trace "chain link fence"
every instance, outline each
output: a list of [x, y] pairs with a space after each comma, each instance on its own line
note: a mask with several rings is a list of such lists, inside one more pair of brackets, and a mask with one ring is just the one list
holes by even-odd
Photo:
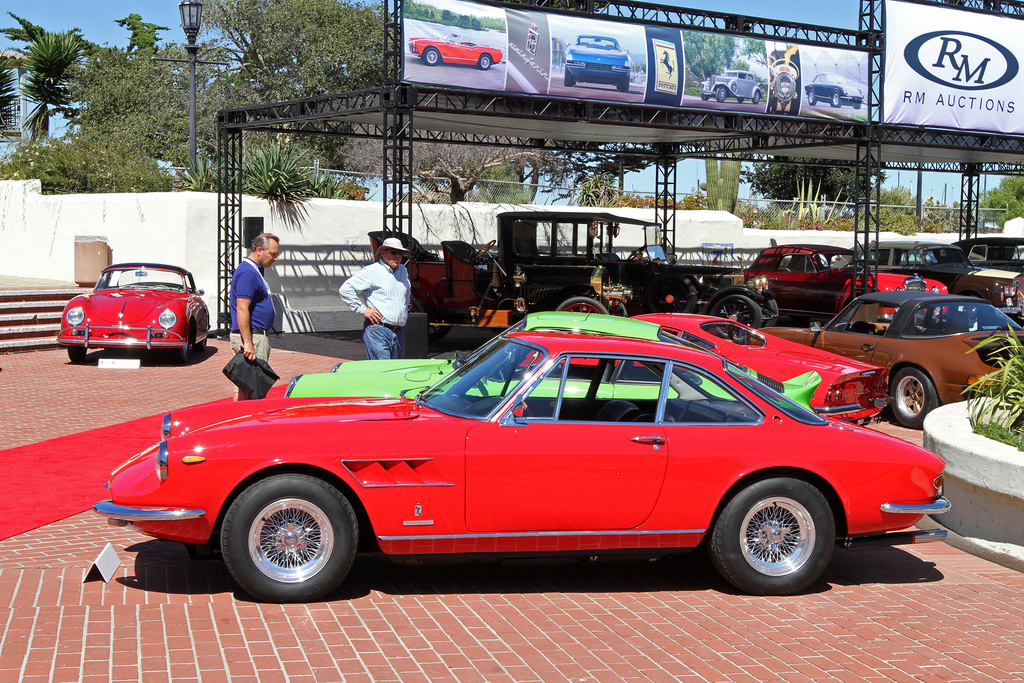
[[[845, 202], [786, 201], [754, 198], [740, 200], [734, 213], [744, 221], [744, 227], [764, 229], [855, 230], [855, 203]], [[535, 185], [509, 181], [485, 179], [477, 182], [464, 201], [504, 204], [524, 204], [574, 206], [579, 193], [577, 184], [560, 185]], [[958, 232], [961, 211], [958, 205], [940, 206], [930, 201], [922, 207], [920, 217], [915, 206], [883, 204], [879, 206], [881, 230], [909, 234], [920, 232], [941, 233]], [[319, 169], [320, 173], [334, 174], [340, 180], [353, 182], [367, 189], [366, 200], [377, 201], [383, 200], [383, 183], [378, 175]], [[443, 180], [429, 186], [414, 181], [414, 202], [442, 204], [451, 202], [450, 185]], [[979, 208], [978, 213], [978, 232], [1000, 232], [1007, 215], [1007, 208]], [[629, 191], [632, 206], [652, 205], [656, 193]], [[683, 196], [676, 199], [681, 203]]]

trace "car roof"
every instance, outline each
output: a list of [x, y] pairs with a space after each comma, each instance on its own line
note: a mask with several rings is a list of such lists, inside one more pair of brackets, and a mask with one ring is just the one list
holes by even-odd
[[179, 272], [183, 274], [191, 275], [190, 272], [182, 267], [172, 265], [147, 262], [125, 262], [110, 265], [104, 268], [103, 271], [133, 268], [152, 268], [168, 270]]
[[874, 246], [881, 247], [910, 246], [935, 247], [942, 247], [957, 246], [946, 243], [937, 241], [909, 240], [884, 240], [879, 242]]
[[568, 352], [593, 353], [607, 353], [666, 357], [689, 362], [696, 365], [706, 366], [710, 355], [707, 351], [675, 343], [601, 335], [582, 335], [564, 331], [523, 331], [511, 332], [507, 338], [541, 345], [548, 349], [553, 355]]
[[831, 253], [849, 253], [853, 251], [848, 248], [824, 244], [810, 244], [802, 243], [800, 244], [793, 244], [779, 245], [767, 248], [763, 251], [769, 252], [788, 253], [794, 253], [812, 251]]
[[990, 303], [977, 297], [962, 295], [958, 295], [910, 290], [875, 292], [862, 295], [855, 300], [861, 302], [875, 302], [894, 307], [901, 306], [909, 302], [923, 302], [938, 301], [951, 303], [958, 302], [968, 302], [980, 304]]
[[526, 317], [524, 331], [555, 330], [577, 333], [592, 333], [657, 341], [660, 330], [659, 326], [650, 322], [617, 316], [604, 314], [561, 311], [532, 312]]
[[978, 237], [961, 240], [951, 243], [958, 246], [964, 245], [985, 244], [1014, 245], [1024, 244], [1024, 237], [990, 236], [992, 237]]
[[639, 225], [654, 225], [658, 224], [657, 220], [644, 220], [621, 216], [607, 212], [581, 211], [577, 212], [561, 211], [557, 212], [547, 211], [538, 211], [536, 212], [506, 212], [498, 214], [498, 218], [506, 218], [522, 220], [530, 220], [556, 222], [580, 222], [584, 220], [596, 220], [611, 223], [621, 223]]

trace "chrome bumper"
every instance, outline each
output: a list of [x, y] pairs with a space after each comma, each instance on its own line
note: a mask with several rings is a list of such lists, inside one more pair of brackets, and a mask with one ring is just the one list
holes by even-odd
[[925, 504], [911, 504], [885, 503], [880, 506], [882, 512], [898, 514], [927, 515], [943, 514], [949, 510], [951, 506], [948, 500], [939, 495], [933, 502]]
[[841, 539], [840, 544], [845, 548], [868, 546], [889, 546], [937, 542], [945, 540], [948, 534], [946, 529], [932, 529], [930, 530], [914, 530], [881, 534], [872, 536]]
[[[83, 346], [87, 348], [104, 348], [143, 347], [147, 349], [162, 348], [180, 348], [188, 342], [176, 331], [163, 329], [155, 330], [149, 327], [109, 326], [82, 325], [62, 328], [58, 336], [57, 343], [66, 346]], [[118, 333], [128, 335], [135, 334], [139, 337], [130, 336], [109, 338], [100, 336], [104, 333]], [[168, 336], [154, 337], [154, 332]], [[72, 334], [75, 332], [84, 332], [84, 334]], [[145, 339], [138, 338], [145, 333]]]
[[115, 504], [111, 501], [100, 501], [93, 506], [93, 510], [97, 513], [108, 518], [109, 524], [117, 526], [123, 526], [137, 522], [170, 522], [200, 518], [205, 516], [206, 512], [202, 509], [197, 509], [166, 507], [134, 507]]

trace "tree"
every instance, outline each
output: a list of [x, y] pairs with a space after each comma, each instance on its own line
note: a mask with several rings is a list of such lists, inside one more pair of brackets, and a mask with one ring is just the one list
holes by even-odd
[[224, 75], [232, 101], [224, 106], [233, 106], [294, 99], [361, 89], [380, 85], [383, 71], [383, 13], [378, 3], [362, 3], [355, 0], [210, 0], [204, 7], [204, 17], [210, 37], [210, 47], [217, 49], [232, 64]]
[[17, 94], [16, 86], [17, 76], [17, 63], [13, 57], [0, 56], [0, 129], [12, 128], [17, 122], [16, 116], [8, 118], [8, 114], [16, 114]]
[[720, 74], [727, 68], [731, 66], [736, 56], [737, 43], [732, 36], [693, 31], [684, 31], [684, 50], [687, 69], [699, 80], [703, 80], [715, 74]]
[[[801, 196], [801, 192], [809, 185], [817, 190], [820, 199], [830, 201], [852, 201], [861, 194], [856, 191], [854, 169], [803, 163], [758, 163], [741, 172], [743, 181], [749, 184], [753, 193], [769, 199], [782, 200], [792, 200]], [[793, 159], [792, 162], [812, 162], [807, 159]]]
[[115, 21], [119, 26], [128, 28], [131, 34], [128, 51], [141, 51], [154, 50], [157, 43], [160, 39], [155, 32], [170, 30], [169, 28], [142, 21], [140, 14], [132, 13], [125, 18]]
[[50, 116], [55, 112], [69, 117], [74, 111], [68, 85], [71, 69], [80, 58], [85, 48], [80, 37], [70, 32], [57, 34], [46, 32], [29, 45], [26, 67], [28, 72], [24, 87], [24, 94], [36, 104], [29, 114], [28, 122], [33, 138], [48, 137]]
[[1006, 176], [1001, 179], [999, 186], [986, 192], [983, 196], [980, 203], [983, 208], [1005, 208], [1008, 210], [1003, 215], [1001, 222], [1007, 219], [1024, 216], [1024, 176]]

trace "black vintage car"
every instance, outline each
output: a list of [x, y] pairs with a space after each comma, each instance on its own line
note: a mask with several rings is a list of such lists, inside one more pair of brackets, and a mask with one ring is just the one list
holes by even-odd
[[[497, 239], [479, 247], [460, 241], [443, 241], [441, 257], [427, 250], [409, 235], [380, 232], [369, 233], [374, 251], [385, 237], [396, 236], [412, 251], [408, 264], [415, 308], [427, 312], [431, 338], [438, 339], [454, 325], [507, 327], [533, 311], [568, 310], [631, 315], [656, 312], [699, 312], [736, 319], [755, 328], [773, 323], [779, 312], [767, 288], [747, 285], [741, 268], [676, 264], [654, 236], [661, 233], [653, 223], [601, 212], [562, 212], [510, 212], [497, 215]], [[618, 249], [614, 243], [621, 237], [629, 244], [643, 243], [638, 249]]]
[[996, 268], [1014, 271], [1024, 271], [1024, 237], [986, 236], [961, 240], [953, 243], [965, 252], [971, 264], [977, 267]]

